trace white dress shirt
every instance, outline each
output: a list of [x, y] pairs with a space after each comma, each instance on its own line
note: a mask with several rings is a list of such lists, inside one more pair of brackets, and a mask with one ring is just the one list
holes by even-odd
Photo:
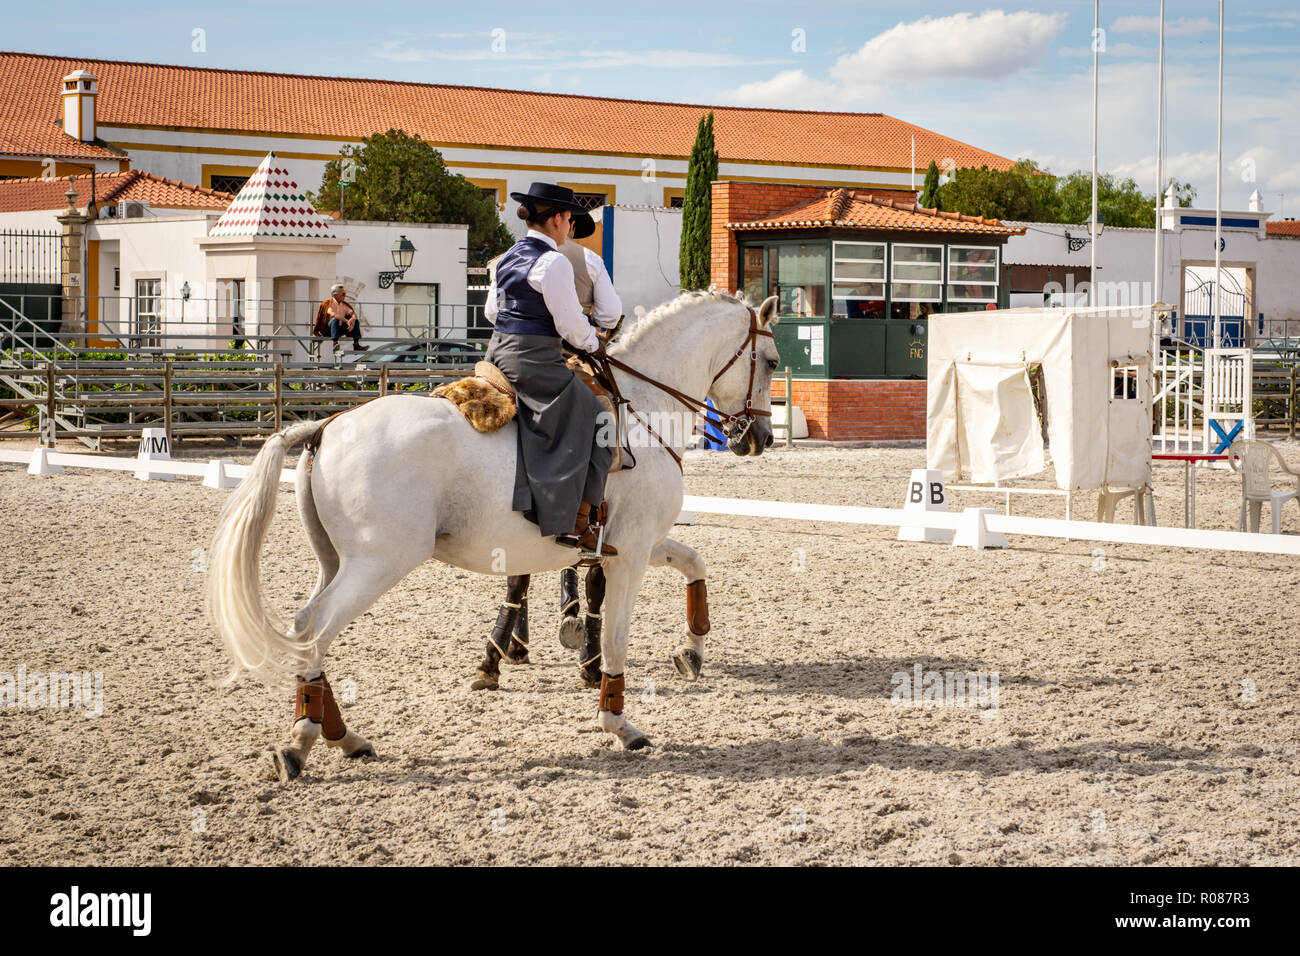
[[[541, 254], [526, 278], [531, 288], [541, 293], [558, 333], [573, 346], [584, 351], [595, 351], [599, 342], [594, 329], [581, 309], [575, 288], [573, 270], [569, 260], [559, 253], [555, 241], [540, 231], [529, 228], [526, 236], [538, 239], [547, 244], [551, 251]], [[616, 323], [621, 307], [611, 285], [607, 292], [598, 302], [596, 309], [605, 320], [597, 319], [604, 327]], [[488, 322], [494, 324], [499, 309], [495, 270], [483, 313]], [[611, 294], [618, 310], [614, 315], [612, 322], [607, 320]], [[598, 283], [594, 295], [602, 296]]]

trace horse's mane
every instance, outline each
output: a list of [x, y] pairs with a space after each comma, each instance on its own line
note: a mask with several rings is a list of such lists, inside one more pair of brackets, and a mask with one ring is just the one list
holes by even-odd
[[649, 330], [661, 324], [665, 319], [678, 314], [690, 306], [706, 302], [728, 302], [748, 306], [745, 299], [725, 292], [714, 290], [701, 290], [684, 292], [647, 312], [624, 334], [617, 339], [614, 344], [620, 347], [630, 347], [647, 334]]

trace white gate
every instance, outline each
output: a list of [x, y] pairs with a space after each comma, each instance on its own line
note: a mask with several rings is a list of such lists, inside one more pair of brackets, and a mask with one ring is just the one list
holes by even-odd
[[1206, 451], [1213, 451], [1230, 436], [1250, 439], [1254, 438], [1253, 408], [1253, 354], [1251, 349], [1214, 348], [1205, 350], [1206, 357], [1204, 434]]

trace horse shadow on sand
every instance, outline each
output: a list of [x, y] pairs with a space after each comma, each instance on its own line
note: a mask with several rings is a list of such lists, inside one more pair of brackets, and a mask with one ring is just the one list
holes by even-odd
[[481, 779], [485, 771], [497, 782], [541, 781], [574, 776], [629, 782], [676, 774], [742, 783], [778, 779], [825, 778], [874, 768], [935, 773], [976, 773], [989, 778], [1028, 773], [1043, 774], [1067, 772], [1120, 773], [1136, 778], [1178, 771], [1209, 775], [1228, 773], [1236, 768], [1213, 763], [1226, 754], [1214, 748], [1171, 747], [1157, 742], [1104, 740], [1038, 749], [1019, 741], [1005, 744], [957, 747], [924, 742], [901, 736], [878, 738], [859, 733], [837, 741], [816, 737], [756, 740], [718, 745], [664, 741], [648, 752], [629, 753], [612, 747], [603, 752], [528, 758], [519, 767], [503, 768], [499, 757], [421, 757], [414, 767], [384, 769], [385, 758], [369, 762], [368, 770], [355, 778], [357, 782], [435, 786]]
[[[973, 672], [988, 673], [992, 670], [987, 662], [965, 657], [941, 657], [930, 655], [917, 655], [905, 657], [848, 656], [832, 660], [800, 660], [763, 663], [743, 663], [706, 661], [705, 668], [711, 676], [722, 677], [727, 690], [741, 694], [764, 694], [812, 693], [831, 695], [848, 699], [890, 698], [897, 683], [895, 674], [912, 680], [917, 664], [923, 673]], [[999, 673], [999, 687], [1036, 687], [1054, 685], [1055, 681], [1028, 676]], [[1095, 685], [1131, 682], [1109, 677], [1080, 678]]]

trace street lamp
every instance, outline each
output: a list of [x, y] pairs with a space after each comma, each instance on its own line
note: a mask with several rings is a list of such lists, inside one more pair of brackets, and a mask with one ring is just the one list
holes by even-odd
[[395, 241], [391, 249], [391, 253], [395, 271], [379, 272], [379, 288], [384, 289], [390, 288], [395, 279], [403, 278], [411, 265], [416, 248], [405, 235], [401, 235], [399, 240]]
[[1090, 236], [1072, 236], [1067, 229], [1065, 235], [1069, 252], [1076, 252], [1080, 250], [1091, 241], [1101, 236], [1106, 221], [1099, 215], [1095, 223], [1090, 223]]

